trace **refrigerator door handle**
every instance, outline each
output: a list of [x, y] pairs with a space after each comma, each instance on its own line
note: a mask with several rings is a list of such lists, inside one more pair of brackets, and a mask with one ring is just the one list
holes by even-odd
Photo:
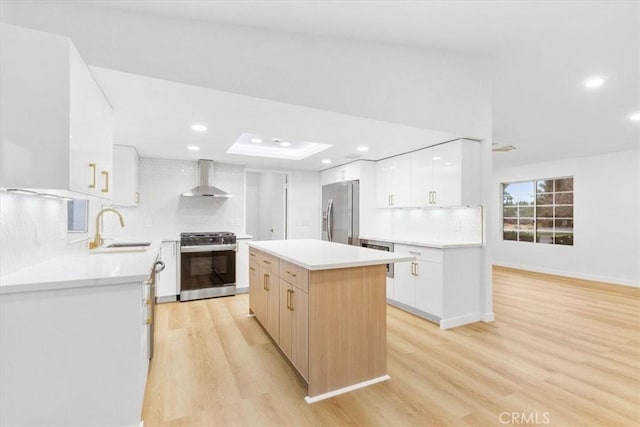
[[328, 202], [327, 207], [327, 235], [328, 241], [332, 241], [331, 229], [332, 227], [332, 213], [333, 201], [331, 198]]

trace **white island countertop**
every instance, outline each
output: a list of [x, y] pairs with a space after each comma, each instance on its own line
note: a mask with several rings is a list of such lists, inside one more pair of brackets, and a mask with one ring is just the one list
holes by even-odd
[[5, 294], [71, 288], [111, 285], [115, 284], [143, 282], [149, 278], [152, 266], [158, 254], [160, 245], [159, 241], [154, 241], [147, 250], [139, 251], [104, 253], [91, 253], [88, 249], [84, 252], [53, 258], [0, 277], [0, 294]]
[[257, 249], [312, 271], [376, 265], [400, 262], [406, 262], [415, 260], [414, 256], [402, 254], [398, 254], [327, 241], [312, 239], [295, 239], [290, 240], [256, 241], [250, 242], [249, 246]]

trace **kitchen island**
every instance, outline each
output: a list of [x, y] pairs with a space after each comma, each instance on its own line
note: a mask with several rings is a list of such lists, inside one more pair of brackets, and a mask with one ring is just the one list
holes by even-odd
[[389, 379], [386, 370], [386, 263], [414, 261], [415, 257], [313, 239], [260, 241], [250, 243], [250, 310], [308, 385], [307, 403], [311, 403]]

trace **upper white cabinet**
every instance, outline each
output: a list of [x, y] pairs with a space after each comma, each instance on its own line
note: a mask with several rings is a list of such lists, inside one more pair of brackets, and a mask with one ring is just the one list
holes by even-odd
[[411, 164], [411, 159], [410, 155], [401, 155], [382, 160], [376, 163], [376, 207], [406, 207], [411, 206], [411, 191], [410, 184], [411, 172], [410, 168]]
[[139, 204], [139, 157], [135, 147], [120, 145], [113, 145], [113, 192], [112, 205], [135, 207]]
[[475, 141], [461, 139], [454, 141], [423, 149], [407, 154], [386, 159], [377, 163], [377, 207], [429, 207], [474, 206], [480, 205], [480, 144]]
[[321, 185], [353, 180], [357, 180], [361, 179], [362, 171], [362, 164], [367, 161], [357, 161], [321, 171], [320, 175]]
[[0, 116], [2, 165], [0, 175], [0, 187], [45, 190], [68, 190], [107, 199], [112, 197], [112, 150], [113, 138], [112, 109], [80, 55], [69, 38], [6, 24], [2, 24], [0, 38]]

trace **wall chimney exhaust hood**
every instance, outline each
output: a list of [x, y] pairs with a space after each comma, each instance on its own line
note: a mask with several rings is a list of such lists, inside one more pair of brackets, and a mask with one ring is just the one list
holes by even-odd
[[208, 197], [229, 198], [233, 196], [213, 185], [214, 177], [214, 165], [212, 160], [199, 159], [198, 163], [199, 185], [186, 192], [182, 193], [182, 196], [189, 197]]

